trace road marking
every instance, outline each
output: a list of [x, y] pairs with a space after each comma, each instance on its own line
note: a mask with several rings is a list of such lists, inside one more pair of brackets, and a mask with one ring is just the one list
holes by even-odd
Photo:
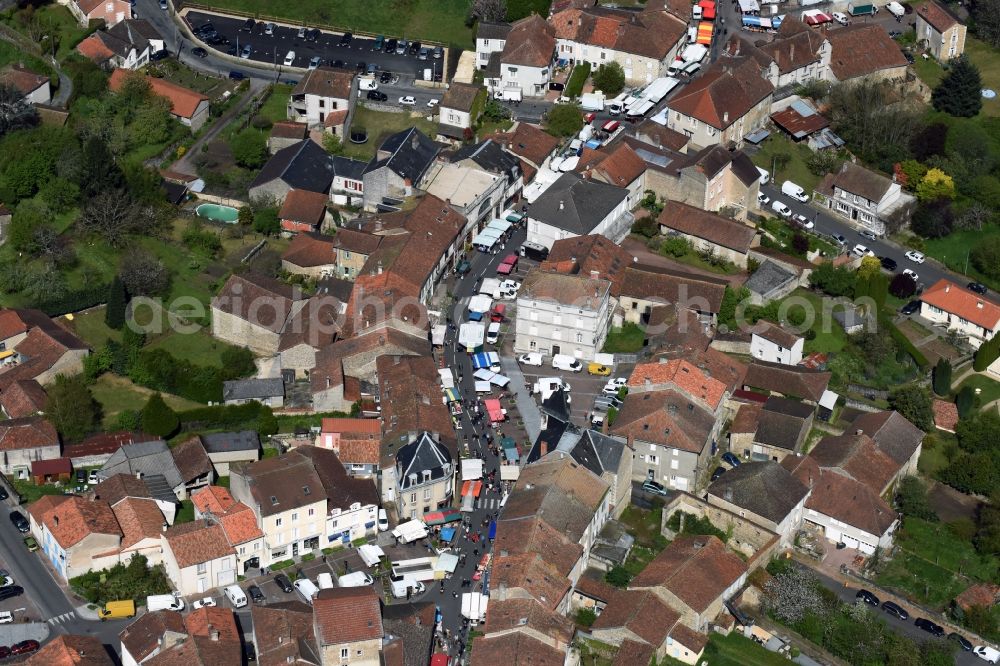
[[71, 611], [49, 619], [48, 622], [54, 625], [63, 623], [72, 619], [75, 617], [75, 611]]

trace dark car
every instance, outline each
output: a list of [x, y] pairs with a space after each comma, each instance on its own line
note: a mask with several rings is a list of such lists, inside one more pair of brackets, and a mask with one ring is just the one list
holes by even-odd
[[387, 84], [391, 82], [392, 78], [392, 74], [387, 71], [382, 71], [379, 78], [379, 82], [383, 84]]
[[356, 66], [356, 70], [363, 73], [365, 72], [367, 68], [367, 64], [363, 61], [359, 61]]
[[470, 262], [466, 260], [462, 260], [456, 268], [456, 274], [463, 275], [467, 274], [471, 270], [471, 266]]
[[203, 35], [212, 32], [216, 32], [214, 25], [210, 22], [206, 22], [193, 30], [194, 34], [199, 35]]
[[264, 603], [267, 599], [258, 585], [252, 585], [248, 587], [247, 591], [251, 599], [255, 603]]
[[20, 596], [24, 593], [24, 589], [20, 586], [16, 585], [12, 585], [4, 588], [0, 588], [0, 601], [3, 601]]
[[952, 641], [958, 644], [962, 651], [971, 651], [973, 647], [972, 643], [962, 635], [954, 632], [948, 634], [947, 638]]
[[988, 290], [986, 286], [980, 283], [976, 282], [971, 282], [966, 286], [969, 290], [981, 295], [985, 295]]
[[711, 476], [711, 480], [713, 482], [722, 476], [726, 472], [726, 468], [722, 467], [723, 466], [718, 466], [713, 472]]
[[915, 300], [908, 303], [900, 309], [901, 314], [906, 315], [911, 315], [920, 310], [920, 301]]
[[284, 574], [278, 574], [274, 579], [274, 581], [283, 592], [287, 593], [291, 593], [294, 589], [292, 584], [288, 577]]
[[348, 46], [352, 42], [353, 38], [352, 33], [348, 32], [342, 35], [338, 43], [339, 46]]
[[84, 470], [77, 470], [75, 476], [77, 484], [87, 484], [87, 472]]
[[902, 620], [907, 620], [909, 616], [907, 612], [897, 604], [891, 601], [886, 601], [881, 606], [884, 611]]
[[367, 68], [367, 73], [370, 74], [375, 74], [378, 70], [379, 68], [377, 63], [368, 63]]
[[731, 452], [726, 452], [722, 454], [721, 460], [729, 465], [734, 468], [739, 466], [741, 463], [739, 459]]
[[252, 31], [255, 25], [255, 20], [251, 18], [247, 18], [240, 30], [248, 32]]
[[658, 495], [665, 496], [668, 494], [667, 490], [662, 484], [652, 480], [646, 480], [642, 485], [642, 489], [647, 492]]
[[342, 69], [346, 68], [346, 64], [344, 61], [340, 60], [334, 60], [331, 66], [335, 68], [339, 68]]
[[37, 640], [28, 639], [15, 644], [11, 648], [11, 654], [18, 655], [26, 654], [37, 651], [41, 646]]
[[0, 501], [6, 500], [9, 496], [6, 490], [2, 487], [0, 487]]
[[417, 55], [419, 52], [422, 46], [420, 42], [411, 42], [408, 49], [408, 55]]
[[168, 58], [170, 54], [169, 51], [165, 49], [160, 50], [156, 51], [149, 57], [153, 61], [159, 61]]
[[18, 511], [15, 510], [11, 512], [9, 517], [11, 522], [19, 532], [26, 533], [29, 531], [30, 527], [28, 520]]
[[917, 618], [915, 621], [915, 625], [919, 628], [937, 637], [943, 637], [945, 634], [944, 630], [941, 626], [926, 618]]
[[203, 48], [199, 47], [195, 47], [191, 51], [193, 55], [199, 58], [205, 58], [208, 56], [208, 52]]
[[385, 45], [383, 49], [385, 53], [394, 53], [396, 49], [398, 44], [398, 40], [394, 38], [389, 38], [391, 39], [386, 40]]
[[311, 42], [316, 42], [322, 32], [318, 29], [314, 28], [307, 30], [306, 35], [306, 41]]
[[216, 46], [219, 45], [229, 44], [229, 39], [217, 34], [207, 38], [204, 40], [210, 45]]
[[856, 598], [871, 606], [878, 607], [880, 604], [880, 600], [871, 592], [865, 589], [860, 589], [856, 594]]
[[0, 646], [0, 659], [5, 659], [11, 656], [11, 651], [10, 647], [6, 646]]
[[246, 662], [252, 662], [256, 661], [256, 653], [254, 644], [249, 642], [245, 642], [243, 647], [244, 655]]
[[898, 265], [896, 261], [889, 257], [880, 257], [881, 267], [889, 271], [895, 271]]
[[380, 92], [376, 90], [372, 90], [367, 92], [367, 99], [374, 101], [382, 102], [387, 101], [388, 97], [385, 93]]
[[556, 91], [562, 91], [565, 89], [565, 85], [566, 84], [554, 81], [548, 84], [549, 90]]
[[229, 47], [226, 51], [227, 55], [236, 57], [239, 55], [239, 51], [236, 45], [234, 44], [229, 46]]
[[229, 72], [229, 79], [235, 81], [240, 81], [244, 80], [247, 76], [243, 73], [235, 70]]
[[905, 59], [907, 60], [908, 64], [914, 64], [915, 60], [913, 55], [909, 52], [905, 51], [903, 53]]

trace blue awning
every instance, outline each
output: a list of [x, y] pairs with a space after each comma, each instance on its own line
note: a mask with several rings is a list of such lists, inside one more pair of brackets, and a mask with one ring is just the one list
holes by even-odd
[[746, 141], [754, 144], [758, 144], [769, 136], [769, 131], [762, 129], [748, 135], [744, 137]]
[[760, 18], [756, 16], [751, 16], [746, 15], [742, 16], [742, 26], [751, 27], [760, 27]]

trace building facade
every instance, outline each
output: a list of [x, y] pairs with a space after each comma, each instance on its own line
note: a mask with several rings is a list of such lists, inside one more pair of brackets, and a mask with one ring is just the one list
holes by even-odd
[[550, 355], [562, 354], [572, 356], [585, 362], [592, 360], [603, 347], [611, 323], [612, 307], [610, 293], [611, 284], [608, 280], [577, 275], [570, 275], [534, 270], [525, 279], [517, 298], [516, 333], [514, 348], [516, 352], [539, 352]]

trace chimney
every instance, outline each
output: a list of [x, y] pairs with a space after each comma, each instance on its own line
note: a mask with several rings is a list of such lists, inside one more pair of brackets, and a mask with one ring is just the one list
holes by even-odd
[[136, 471], [135, 475], [137, 479], [142, 479], [143, 473], [140, 471]]
[[858, 437], [859, 436], [863, 434], [863, 430], [859, 428], [858, 430], [857, 428], [855, 433]]
[[795, 49], [794, 42], [791, 44], [789, 58], [792, 61], [794, 61], [794, 53]]
[[559, 205], [559, 209], [560, 211], [564, 210], [564, 201], [560, 200]]
[[945, 290], [945, 291], [947, 294], [950, 290], [950, 283], [946, 283]]
[[417, 132], [414, 132], [411, 139], [411, 147], [413, 150], [417, 150], [419, 146], [419, 139], [416, 133]]
[[723, 115], [723, 119], [724, 123], [728, 123], [729, 121], [729, 113], [728, 111], [724, 111]]
[[984, 307], [984, 303], [982, 300], [978, 300], [977, 303], [977, 308], [979, 309], [983, 309]]
[[382, 221], [380, 218], [376, 218], [375, 223], [375, 231], [377, 232], [381, 232], [382, 230], [382, 225], [383, 227]]
[[161, 527], [161, 531], [165, 533], [167, 531], [168, 527], [168, 526], [167, 522], [163, 522]]
[[704, 542], [700, 541], [694, 541], [692, 545], [693, 549], [695, 550], [699, 550], [705, 546]]
[[331, 380], [329, 376], [326, 379], [326, 388], [330, 389], [329, 388], [331, 387]]
[[600, 274], [600, 272], [596, 270], [591, 270], [590, 273], [590, 277], [595, 280], [599, 278]]
[[383, 273], [383, 268], [382, 261], [378, 259], [377, 266], [377, 274], [380, 275]]
[[210, 624], [208, 628], [209, 637], [211, 641], [215, 642], [219, 641], [220, 634], [219, 630], [215, 628]]

